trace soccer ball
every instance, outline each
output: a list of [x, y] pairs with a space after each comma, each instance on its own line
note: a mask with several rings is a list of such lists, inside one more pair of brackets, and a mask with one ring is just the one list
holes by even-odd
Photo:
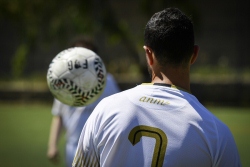
[[54, 58], [49, 66], [47, 74], [47, 81], [49, 89], [55, 98], [65, 104], [72, 106], [85, 106], [92, 103], [98, 99], [102, 93], [104, 89], [106, 82], [106, 71], [105, 66], [100, 58], [97, 54], [90, 50], [85, 48], [79, 47], [67, 49], [61, 52]]

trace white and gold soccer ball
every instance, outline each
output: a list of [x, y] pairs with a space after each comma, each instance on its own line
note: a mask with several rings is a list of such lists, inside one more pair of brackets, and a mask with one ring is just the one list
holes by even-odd
[[85, 106], [92, 103], [99, 98], [103, 91], [106, 83], [106, 71], [105, 66], [100, 57], [94, 52], [88, 49], [80, 47], [73, 48], [67, 49], [61, 52], [54, 58], [49, 66], [47, 76], [47, 80], [48, 86], [50, 90], [54, 97], [63, 103], [72, 106]]

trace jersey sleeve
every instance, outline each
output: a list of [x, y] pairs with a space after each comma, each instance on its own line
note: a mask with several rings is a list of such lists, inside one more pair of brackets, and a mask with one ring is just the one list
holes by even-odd
[[217, 124], [218, 131], [219, 141], [218, 145], [219, 147], [217, 151], [217, 155], [218, 155], [215, 161], [213, 162], [215, 163], [214, 166], [223, 167], [241, 167], [241, 163], [237, 147], [233, 136], [230, 130], [227, 126], [223, 124], [223, 126]]
[[62, 103], [56, 99], [54, 99], [52, 108], [51, 113], [52, 111], [52, 115], [57, 116], [61, 115], [62, 105]]

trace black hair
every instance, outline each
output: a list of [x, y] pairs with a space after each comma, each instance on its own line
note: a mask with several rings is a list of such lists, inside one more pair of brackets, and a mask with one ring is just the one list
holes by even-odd
[[76, 37], [70, 42], [69, 47], [84, 47], [93, 51], [96, 53], [98, 53], [98, 50], [96, 46], [93, 41], [93, 39], [87, 36], [79, 36], [77, 37]]
[[190, 18], [189, 18], [182, 12], [176, 8], [168, 8], [164, 10], [154, 14], [148, 22], [145, 28], [144, 39], [145, 45], [151, 48], [155, 54], [156, 58], [161, 66], [169, 65], [178, 66], [182, 64], [186, 64], [190, 59], [193, 52], [194, 44], [194, 35], [193, 24]]

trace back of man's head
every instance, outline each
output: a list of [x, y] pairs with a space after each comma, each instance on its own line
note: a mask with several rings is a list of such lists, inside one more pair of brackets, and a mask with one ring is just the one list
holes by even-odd
[[83, 47], [91, 50], [95, 52], [96, 54], [98, 51], [98, 50], [95, 44], [94, 45], [93, 39], [87, 36], [78, 36], [76, 37], [70, 42], [69, 47]]
[[145, 28], [144, 39], [145, 45], [151, 48], [155, 54], [155, 55], [161, 66], [170, 65], [174, 66], [178, 66], [182, 64], [187, 64], [193, 52], [194, 46], [194, 36], [193, 25], [190, 19], [182, 12], [176, 8], [168, 8], [164, 10], [154, 14], [148, 22]]

